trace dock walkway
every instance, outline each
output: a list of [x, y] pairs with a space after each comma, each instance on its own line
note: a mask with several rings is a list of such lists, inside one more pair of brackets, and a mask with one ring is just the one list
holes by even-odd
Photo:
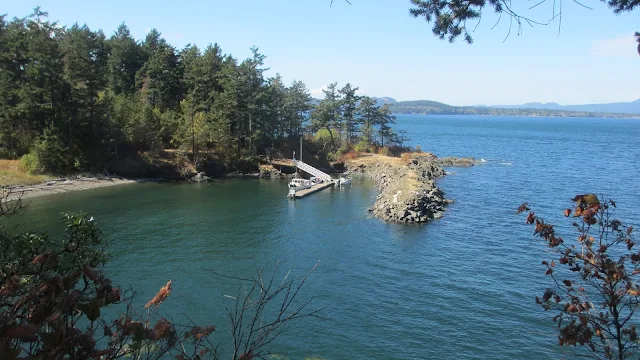
[[326, 182], [314, 185], [310, 188], [296, 191], [295, 194], [295, 198], [302, 198], [310, 194], [320, 191], [336, 184], [332, 181], [330, 182]]

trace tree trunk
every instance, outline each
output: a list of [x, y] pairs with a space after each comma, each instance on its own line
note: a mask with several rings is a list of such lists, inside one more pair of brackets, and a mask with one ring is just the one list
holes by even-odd
[[329, 126], [327, 125], [326, 127], [329, 132], [332, 145], [334, 151], [336, 150], [336, 146], [334, 138], [331, 130]]

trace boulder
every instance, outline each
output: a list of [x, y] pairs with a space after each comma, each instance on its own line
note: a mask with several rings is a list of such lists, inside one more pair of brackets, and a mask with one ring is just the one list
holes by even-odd
[[195, 176], [191, 178], [191, 181], [196, 182], [204, 182], [212, 180], [203, 172], [200, 172], [195, 175]]

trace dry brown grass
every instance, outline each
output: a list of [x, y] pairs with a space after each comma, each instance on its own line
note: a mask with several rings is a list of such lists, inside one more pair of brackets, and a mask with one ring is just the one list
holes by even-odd
[[344, 162], [344, 161], [348, 161], [356, 159], [361, 156], [361, 153], [357, 151], [353, 150], [350, 151], [342, 155], [340, 159]]
[[365, 153], [361, 153], [359, 157], [349, 161], [356, 164], [369, 164], [378, 162], [391, 164], [394, 165], [402, 165], [401, 159], [394, 157], [386, 156], [378, 154]]
[[32, 175], [25, 172], [22, 168], [19, 160], [0, 160], [0, 185], [12, 186], [15, 185], [32, 185], [41, 183], [51, 178], [51, 176], [43, 175]]

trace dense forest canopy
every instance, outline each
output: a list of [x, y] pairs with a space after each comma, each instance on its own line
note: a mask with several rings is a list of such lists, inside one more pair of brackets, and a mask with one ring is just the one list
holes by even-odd
[[[355, 95], [358, 88], [348, 84], [339, 90], [334, 83], [330, 94], [314, 108], [309, 90], [302, 81], [294, 81], [287, 86], [279, 74], [268, 78], [265, 74], [264, 56], [255, 46], [249, 58], [241, 60], [225, 52], [215, 43], [202, 49], [193, 44], [179, 50], [168, 43], [155, 28], [141, 41], [134, 39], [126, 25], [122, 24], [109, 36], [83, 25], [62, 26], [47, 19], [47, 13], [37, 8], [25, 18], [0, 18], [0, 158], [22, 158], [31, 171], [58, 173], [78, 171], [101, 171], [110, 160], [125, 158], [134, 154], [165, 149], [184, 149], [196, 165], [202, 156], [214, 156], [229, 167], [243, 159], [253, 161], [257, 156], [308, 133], [325, 130], [334, 138], [329, 149], [334, 151], [362, 138], [369, 144], [397, 139], [387, 125], [394, 120], [387, 109], [374, 105], [362, 110], [362, 97]], [[376, 111], [375, 117], [361, 120], [363, 111]]]

